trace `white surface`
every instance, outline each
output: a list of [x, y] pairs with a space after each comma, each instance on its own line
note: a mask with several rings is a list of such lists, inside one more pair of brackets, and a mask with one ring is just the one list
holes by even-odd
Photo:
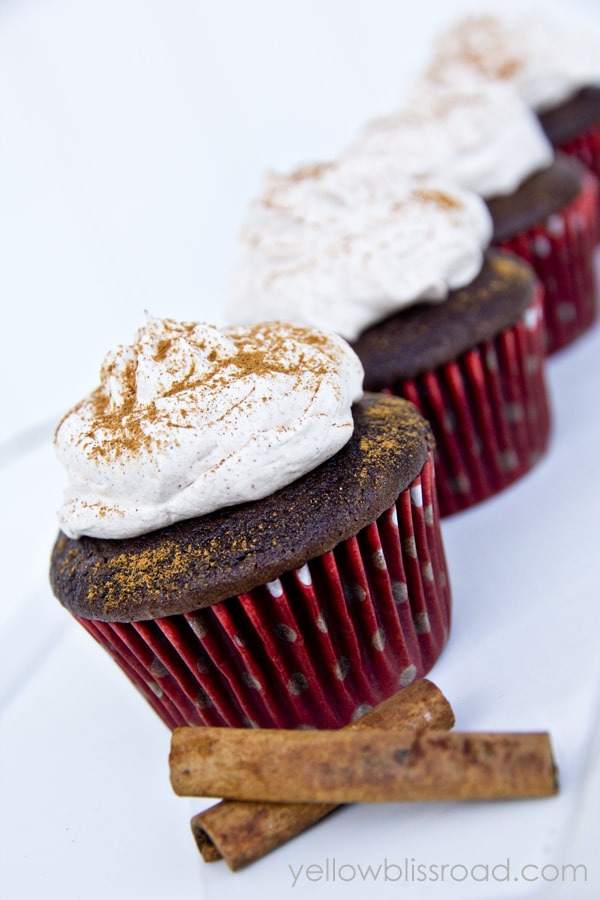
[[[203, 865], [189, 832], [189, 819], [203, 804], [173, 796], [168, 781], [168, 732], [108, 658], [56, 603], [46, 582], [62, 478], [50, 446], [53, 425], [68, 406], [95, 384], [99, 361], [108, 347], [132, 336], [146, 307], [156, 314], [218, 321], [240, 216], [263, 168], [330, 156], [341, 148], [365, 118], [391, 109], [435, 25], [466, 5], [457, 0], [427, 4], [428, 17], [418, 18], [413, 4], [382, 0], [353, 4], [324, 0], [300, 3], [238, 2], [165, 4], [132, 0], [8, 0], [0, 5], [0, 294], [3, 303], [2, 406], [0, 441], [0, 754], [0, 896], [8, 898], [217, 898], [242, 890], [245, 898], [348, 897], [406, 895], [444, 898], [597, 897], [600, 880], [595, 836], [600, 789], [597, 724], [600, 694], [598, 554], [600, 326], [548, 365], [555, 430], [549, 454], [530, 475], [502, 495], [443, 524], [456, 609], [450, 644], [431, 675], [450, 699], [461, 729], [546, 729], [551, 732], [561, 775], [561, 794], [552, 800], [507, 804], [349, 807], [246, 870], [233, 876], [224, 864]], [[396, 868], [363, 882], [358, 868], [398, 865], [417, 864], [491, 867], [511, 861], [511, 881], [395, 882]], [[588, 881], [576, 884], [514, 881], [523, 865], [586, 865]], [[594, 0], [571, 5], [593, 11], [600, 28], [600, 12]], [[321, 880], [307, 880], [306, 867], [322, 865]], [[294, 888], [292, 872], [304, 866]]]

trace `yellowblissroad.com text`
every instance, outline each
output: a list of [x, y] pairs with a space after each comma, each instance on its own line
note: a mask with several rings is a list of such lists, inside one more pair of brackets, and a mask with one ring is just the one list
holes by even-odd
[[291, 878], [291, 886], [295, 887], [302, 883], [338, 883], [363, 882], [367, 884], [394, 882], [413, 884], [421, 882], [457, 883], [462, 882], [527, 882], [579, 884], [588, 881], [588, 867], [582, 863], [537, 863], [513, 864], [509, 858], [493, 863], [477, 863], [469, 865], [445, 862], [433, 863], [419, 862], [416, 858], [392, 859], [385, 858], [375, 863], [364, 864], [339, 860], [334, 857], [328, 857], [321, 861], [288, 866]]

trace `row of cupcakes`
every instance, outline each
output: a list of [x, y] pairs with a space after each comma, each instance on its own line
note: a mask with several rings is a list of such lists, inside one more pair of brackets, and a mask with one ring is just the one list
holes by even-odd
[[505, 83], [513, 87], [538, 118], [545, 133], [555, 148], [577, 158], [600, 177], [600, 61], [598, 33], [587, 23], [573, 24], [572, 17], [560, 19], [528, 13], [510, 18], [490, 14], [466, 16], [440, 33], [422, 78], [423, 82], [452, 87], [473, 84]]
[[[562, 39], [550, 19], [534, 29], [486, 16], [466, 19], [442, 35], [426, 73], [417, 78], [408, 102], [392, 115], [368, 122], [351, 144], [332, 161], [300, 167], [288, 173], [267, 173], [241, 233], [242, 254], [234, 277], [228, 312], [232, 322], [253, 322], [280, 318], [330, 328], [350, 341], [364, 364], [366, 388], [410, 398], [431, 422], [437, 443], [436, 457], [442, 516], [469, 507], [502, 489], [527, 472], [547, 447], [550, 425], [542, 358], [572, 344], [596, 319], [598, 302], [595, 264], [600, 188], [597, 176], [578, 159], [553, 148], [537, 113], [553, 104], [553, 115], [568, 115], [571, 96], [600, 96], [600, 59], [595, 44]], [[589, 147], [600, 126], [599, 114], [595, 121], [579, 121], [581, 144]], [[524, 270], [497, 253], [504, 250], [528, 263], [529, 283]], [[555, 42], [559, 50], [551, 57], [547, 48]]]
[[[409, 121], [420, 171], [402, 171], [405, 154], [397, 154], [384, 136], [383, 163], [371, 151], [379, 123], [337, 160], [267, 177], [244, 230], [244, 256], [236, 273], [227, 329], [150, 318], [131, 345], [108, 355], [98, 389], [63, 419], [55, 439], [70, 479], [51, 565], [52, 588], [61, 601], [117, 662], [170, 728], [186, 723], [270, 727], [338, 727], [431, 669], [450, 635], [451, 594], [439, 518], [480, 502], [523, 476], [546, 449], [551, 426], [545, 379], [546, 351], [568, 343], [592, 321], [581, 325], [580, 308], [595, 307], [593, 252], [596, 229], [598, 182], [578, 165], [556, 161], [535, 117], [509, 86], [494, 84], [439, 89], [446, 102], [424, 100], [397, 117]], [[458, 172], [476, 170], [482, 161], [492, 175], [506, 161], [526, 182], [532, 172], [551, 170], [567, 186], [536, 214], [535, 229], [518, 219], [510, 253], [495, 232], [519, 207], [520, 181], [508, 183], [508, 210], [494, 208], [496, 189], [461, 182]], [[548, 306], [553, 277], [573, 288], [567, 302], [576, 309], [577, 329], [554, 332]], [[550, 270], [533, 269], [528, 261], [549, 260]]]

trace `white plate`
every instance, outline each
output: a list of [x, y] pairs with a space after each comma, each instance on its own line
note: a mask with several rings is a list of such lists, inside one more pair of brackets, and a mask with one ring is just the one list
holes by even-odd
[[[202, 864], [190, 834], [188, 819], [204, 805], [173, 796], [168, 779], [168, 732], [111, 661], [56, 603], [46, 581], [62, 476], [49, 447], [53, 422], [93, 384], [102, 354], [117, 341], [130, 339], [146, 305], [156, 314], [220, 320], [220, 305], [240, 217], [262, 169], [335, 154], [367, 116], [388, 110], [401, 94], [402, 75], [416, 62], [436, 24], [464, 6], [459, 0], [429, 3], [427, 18], [414, 5], [378, 0], [363, 4], [295, 3], [293, 15], [273, 0], [226, 0], [217, 8], [190, 0], [177, 4], [115, 0], [78, 5], [66, 0], [15, 2], [0, 8], [0, 217], [1, 235], [0, 296], [5, 297], [0, 456], [0, 754], [0, 896], [9, 898], [220, 898], [238, 888], [246, 899], [395, 896], [459, 898], [596, 895], [599, 878], [595, 837], [600, 788], [598, 717], [600, 688], [599, 599], [600, 326], [548, 364], [555, 425], [551, 449], [533, 472], [504, 494], [443, 524], [454, 597], [452, 639], [431, 676], [452, 701], [459, 729], [550, 730], [560, 771], [561, 794], [549, 800], [495, 804], [384, 805], [347, 808], [235, 876], [223, 863]], [[576, 870], [577, 885], [564, 881], [561, 866], [583, 866]], [[597, 7], [582, 0], [573, 9], [591, 9], [600, 25]]]

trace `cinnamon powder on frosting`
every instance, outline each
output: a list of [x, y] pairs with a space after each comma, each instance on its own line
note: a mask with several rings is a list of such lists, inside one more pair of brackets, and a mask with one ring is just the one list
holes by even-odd
[[[137, 384], [137, 371], [133, 358], [123, 371], [117, 372], [113, 361], [103, 368], [102, 377], [103, 384], [73, 409], [78, 410], [86, 404], [91, 405], [93, 426], [81, 436], [89, 442], [89, 456], [99, 458], [117, 458], [127, 454], [135, 455], [144, 447], [148, 449], [157, 439], [152, 427], [163, 418], [164, 414], [153, 402], [141, 404], [136, 400]], [[219, 358], [215, 349], [207, 353], [207, 360], [218, 366], [201, 375], [194, 368], [186, 374], [186, 378], [176, 382], [162, 396], [167, 397], [186, 392], [185, 403], [189, 404], [192, 390], [211, 380], [224, 385], [230, 377], [223, 373], [230, 367], [234, 367], [236, 376], [241, 378], [252, 375], [267, 376], [272, 373], [295, 374], [299, 376], [309, 370], [319, 380], [327, 374], [327, 364], [303, 355], [294, 367], [283, 355], [278, 359], [271, 355], [267, 357], [262, 349], [243, 349], [243, 345], [254, 344], [263, 326], [257, 325], [246, 329], [241, 349], [226, 358]], [[330, 342], [327, 336], [307, 329], [290, 327], [290, 335], [326, 352]], [[165, 361], [180, 333], [173, 338], [160, 340], [153, 355], [155, 362]], [[106, 389], [106, 383], [113, 377], [117, 377], [123, 387], [123, 399], [117, 405]], [[194, 322], [187, 325], [187, 340], [194, 342]], [[183, 418], [189, 416], [193, 409], [183, 404], [179, 411]], [[100, 436], [103, 432], [111, 438], [104, 442]]]
[[507, 30], [500, 20], [492, 15], [468, 16], [446, 35], [444, 41], [440, 43], [438, 50], [427, 74], [434, 81], [444, 77], [446, 69], [449, 65], [456, 64], [466, 66], [484, 77], [510, 81], [515, 79], [524, 66], [523, 60], [515, 51], [510, 49]]
[[264, 496], [336, 453], [349, 438], [352, 428], [351, 404], [362, 392], [363, 367], [347, 343], [336, 335], [278, 321], [221, 329], [204, 324], [150, 318], [131, 345], [119, 347], [106, 358], [101, 370], [101, 385], [64, 417], [56, 432], [56, 446], [71, 478], [59, 516], [62, 530], [73, 539], [85, 535], [111, 539], [132, 537], [190, 517]]
[[187, 521], [158, 532], [128, 540], [69, 539], [60, 534], [53, 553], [51, 577], [55, 592], [67, 608], [85, 617], [111, 621], [132, 621], [197, 609], [260, 585], [328, 550], [363, 527], [387, 509], [421, 469], [432, 447], [430, 428], [412, 405], [395, 397], [369, 395], [355, 406], [355, 433], [340, 453], [292, 484], [263, 499]]

